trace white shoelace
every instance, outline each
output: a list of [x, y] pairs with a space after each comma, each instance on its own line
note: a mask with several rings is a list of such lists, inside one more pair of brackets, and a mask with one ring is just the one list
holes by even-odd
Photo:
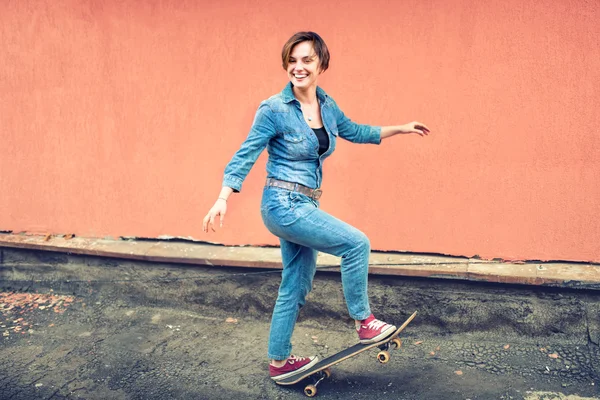
[[297, 361], [302, 361], [306, 358], [304, 357], [297, 357], [293, 355], [292, 355], [288, 358], [288, 362], [291, 364], [293, 364]]
[[374, 320], [373, 320], [367, 324], [367, 328], [370, 329], [374, 330], [378, 330], [384, 326], [387, 325], [385, 322], [376, 319]]

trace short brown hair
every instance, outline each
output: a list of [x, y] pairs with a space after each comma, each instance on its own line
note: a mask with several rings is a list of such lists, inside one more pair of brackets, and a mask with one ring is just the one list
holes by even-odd
[[299, 32], [293, 35], [284, 45], [282, 51], [282, 64], [284, 69], [287, 70], [288, 65], [291, 52], [296, 45], [302, 42], [308, 41], [312, 43], [315, 52], [319, 59], [319, 66], [323, 72], [328, 69], [330, 57], [329, 51], [324, 41], [317, 33], [309, 31], [304, 32]]

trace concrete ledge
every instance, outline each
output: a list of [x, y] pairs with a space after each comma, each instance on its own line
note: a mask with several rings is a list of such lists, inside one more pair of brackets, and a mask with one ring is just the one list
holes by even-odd
[[[370, 274], [449, 279], [499, 283], [534, 285], [600, 290], [600, 265], [580, 263], [506, 263], [456, 257], [418, 255], [400, 253], [372, 252], [370, 259]], [[30, 235], [8, 234], [0, 234], [0, 247], [28, 249], [159, 262], [166, 262], [214, 266], [225, 266], [259, 268], [282, 268], [279, 248], [251, 247], [233, 247], [181, 241], [141, 240], [116, 240], [74, 237], [70, 239], [57, 236], [50, 237]], [[326, 254], [319, 254], [318, 267], [337, 270], [341, 259]]]

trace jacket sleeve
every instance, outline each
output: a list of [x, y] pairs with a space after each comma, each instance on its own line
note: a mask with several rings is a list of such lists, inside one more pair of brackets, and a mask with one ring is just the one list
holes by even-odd
[[350, 120], [341, 110], [337, 105], [331, 96], [330, 99], [333, 104], [339, 136], [346, 140], [355, 143], [360, 143], [381, 144], [381, 127], [362, 124], [358, 124]]
[[261, 103], [256, 113], [250, 132], [238, 151], [234, 155], [231, 160], [227, 165], [224, 173], [223, 186], [231, 187], [235, 193], [241, 191], [242, 184], [248, 174], [259, 156], [265, 148], [270, 139], [276, 135], [276, 130], [274, 125], [270, 108], [267, 104]]

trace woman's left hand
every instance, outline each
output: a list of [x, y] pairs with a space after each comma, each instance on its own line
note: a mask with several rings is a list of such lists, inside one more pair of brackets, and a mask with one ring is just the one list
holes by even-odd
[[409, 134], [410, 133], [415, 133], [420, 135], [421, 136], [425, 136], [429, 134], [430, 132], [429, 128], [425, 125], [419, 122], [415, 121], [399, 126], [399, 133]]

